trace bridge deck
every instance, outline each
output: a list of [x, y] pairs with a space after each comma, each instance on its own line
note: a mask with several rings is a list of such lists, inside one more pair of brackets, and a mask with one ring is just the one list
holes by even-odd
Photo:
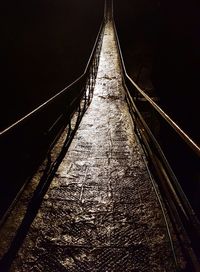
[[100, 63], [93, 100], [83, 119], [66, 156], [61, 164], [51, 185], [46, 194], [39, 211], [31, 226], [28, 234], [12, 266], [11, 271], [92, 271], [176, 271], [164, 220], [158, 200], [142, 156], [143, 152], [134, 135], [133, 125], [125, 99], [120, 70], [119, 59], [112, 24], [108, 23], [106, 27], [100, 59]]

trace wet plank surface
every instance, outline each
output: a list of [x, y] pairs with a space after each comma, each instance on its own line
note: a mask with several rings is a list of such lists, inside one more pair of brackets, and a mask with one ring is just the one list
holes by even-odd
[[152, 271], [175, 271], [172, 255], [164, 221], [157, 198], [142, 156], [142, 151], [134, 135], [133, 125], [129, 113], [125, 98], [120, 71], [119, 60], [112, 25], [108, 22], [105, 31], [96, 86], [92, 102], [84, 117], [66, 156], [61, 164], [43, 201], [42, 205], [12, 266], [11, 271], [68, 271], [72, 272], [83, 271]]

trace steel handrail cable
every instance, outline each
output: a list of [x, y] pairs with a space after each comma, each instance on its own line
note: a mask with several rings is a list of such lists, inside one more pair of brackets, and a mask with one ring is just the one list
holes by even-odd
[[[200, 223], [186, 196], [177, 180], [177, 179], [166, 158], [159, 144], [150, 130], [147, 125], [136, 106], [130, 93], [126, 83], [127, 79], [131, 84], [151, 105], [159, 114], [174, 130], [195, 153], [200, 157], [200, 149], [198, 145], [175, 123], [153, 100], [133, 81], [127, 73], [122, 53], [118, 36], [114, 20], [113, 18], [113, 23], [119, 52], [122, 71], [122, 77], [123, 83], [127, 91], [128, 98], [132, 105], [139, 115], [139, 118], [142, 122], [150, 136], [157, 150], [160, 155], [163, 164], [169, 172], [170, 178], [175, 182], [176, 194], [178, 193], [181, 202], [181, 210], [184, 206], [183, 214], [186, 212], [186, 218], [190, 220], [190, 222], [193, 226], [198, 236], [199, 236], [199, 229]], [[196, 265], [196, 258], [193, 264], [198, 267], [195, 271], [199, 271], [199, 262]]]
[[[124, 60], [122, 55], [122, 51], [120, 45], [118, 35], [116, 35], [117, 40], [118, 44], [118, 48], [119, 50], [122, 67], [125, 78], [129, 80], [129, 81], [135, 88], [151, 105], [162, 117], [162, 118], [166, 120], [171, 127], [175, 130], [190, 148], [192, 148], [195, 153], [200, 157], [200, 148], [179, 126], [170, 118], [168, 114], [167, 114], [141, 89], [133, 80], [128, 74], [125, 65]], [[115, 23], [114, 24], [115, 31], [117, 34]]]
[[89, 69], [94, 57], [96, 49], [98, 45], [98, 42], [100, 38], [104, 25], [104, 19], [102, 22], [97, 36], [91, 53], [85, 69], [82, 75], [80, 76], [70, 84], [59, 92], [43, 103], [27, 114], [25, 115], [9, 126], [1, 131], [0, 132], [0, 136], [5, 135], [5, 134], [13, 129], [37, 113], [44, 108], [49, 104], [54, 101], [63, 94], [68, 91], [69, 91], [69, 89], [80, 81], [89, 73]]
[[[176, 127], [180, 134], [181, 132], [183, 137], [184, 138], [188, 139], [188, 141], [185, 141], [195, 152], [199, 157], [200, 155], [200, 149], [190, 138], [183, 130], [179, 128], [179, 127], [162, 109], [147, 95], [141, 89], [127, 74], [121, 49], [117, 32], [114, 20], [113, 21], [114, 27], [118, 46], [118, 50], [119, 50], [122, 67], [124, 74], [124, 76], [128, 78], [128, 79], [140, 92], [151, 104], [156, 110], [160, 113], [161, 117], [165, 116], [164, 119], [170, 121], [167, 123], [172, 124]], [[145, 129], [147, 129], [149, 134], [155, 145], [164, 163], [170, 174], [170, 175], [175, 182], [176, 188], [179, 192], [179, 194], [183, 197], [186, 208], [191, 217], [195, 216], [195, 218], [194, 223], [196, 220], [196, 216], [186, 196], [177, 180], [177, 179], [166, 158], [160, 146], [152, 133], [141, 116], [138, 109], [136, 107], [137, 113], [138, 115], [139, 113], [139, 118], [141, 119]], [[128, 97], [132, 104], [133, 102], [133, 98], [132, 98], [129, 92], [128, 93]], [[129, 90], [127, 86], [124, 81], [124, 83], [127, 90]]]

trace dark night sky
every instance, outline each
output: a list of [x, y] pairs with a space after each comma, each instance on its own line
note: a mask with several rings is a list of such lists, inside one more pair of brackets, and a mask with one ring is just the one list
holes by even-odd
[[186, 130], [196, 141], [200, 141], [199, 124], [198, 119], [200, 115], [199, 104], [199, 82], [200, 60], [200, 18], [199, 14], [200, 8], [200, 2], [195, 0], [188, 1], [172, 0], [143, 0], [139, 1], [123, 0], [125, 1], [116, 0], [116, 18], [122, 49], [129, 74], [137, 81], [138, 79], [138, 72], [142, 70], [140, 75], [138, 84], [143, 87], [149, 88], [149, 81], [153, 82], [154, 90], [159, 97], [162, 106], [178, 124]]
[[103, 13], [103, 0], [87, 0], [83, 1], [77, 0], [41, 0], [19, 1], [11, 0], [0, 4], [0, 31], [1, 41], [0, 45], [1, 73], [1, 98], [0, 102], [1, 114], [1, 127], [12, 122], [38, 105], [70, 83], [83, 73], [98, 31]]

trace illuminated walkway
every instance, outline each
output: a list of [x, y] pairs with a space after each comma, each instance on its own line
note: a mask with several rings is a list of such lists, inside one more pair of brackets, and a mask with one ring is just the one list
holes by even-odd
[[61, 164], [51, 185], [43, 201], [42, 205], [12, 266], [11, 271], [35, 272], [40, 271], [67, 271], [71, 272], [86, 271], [118, 272], [122, 271], [153, 272], [175, 271], [172, 253], [165, 223], [157, 197], [142, 156], [143, 152], [134, 135], [133, 125], [124, 96], [121, 79], [117, 48], [115, 42], [112, 24], [108, 23], [105, 31], [96, 86], [92, 102], [84, 117], [66, 156]]

